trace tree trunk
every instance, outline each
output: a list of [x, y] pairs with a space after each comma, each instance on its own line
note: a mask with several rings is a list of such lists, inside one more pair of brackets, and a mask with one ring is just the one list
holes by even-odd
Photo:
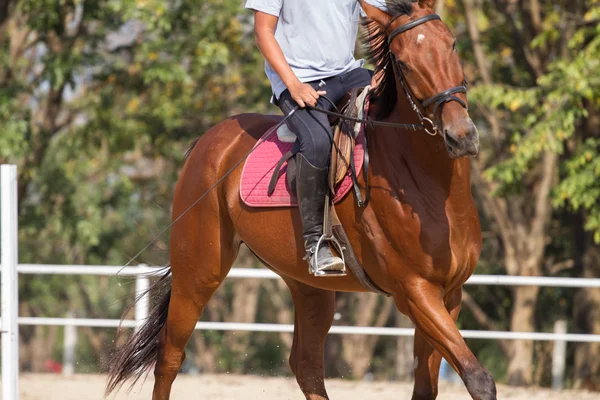
[[[235, 282], [233, 285], [233, 293], [232, 306], [230, 314], [226, 316], [225, 321], [229, 322], [256, 323], [256, 315], [258, 308], [258, 304], [261, 281], [260, 279], [244, 279]], [[230, 351], [235, 355], [234, 360], [239, 360], [239, 363], [234, 361], [234, 364], [229, 367], [232, 372], [243, 372], [245, 367], [251, 334], [250, 332], [229, 332], [225, 334], [224, 343], [228, 346]], [[250, 267], [256, 262], [254, 256], [246, 249], [241, 249], [237, 262], [239, 266]]]
[[[575, 354], [575, 361], [574, 384], [575, 388], [596, 391], [600, 391], [600, 343], [580, 343], [576, 345]], [[579, 290], [574, 299], [574, 312], [575, 328], [578, 333], [593, 334], [600, 334], [600, 290], [591, 288], [585, 288]], [[586, 278], [596, 278], [600, 277], [600, 249], [592, 245], [591, 238], [583, 260], [583, 276]]]
[[218, 373], [217, 365], [218, 351], [217, 346], [209, 346], [205, 341], [204, 332], [196, 332], [191, 336], [195, 346], [195, 351], [192, 356], [196, 367], [203, 373]]
[[[396, 379], [399, 381], [411, 381], [413, 377], [414, 356], [413, 358], [414, 338], [412, 337], [407, 337], [399, 336], [397, 340], [396, 359]], [[395, 316], [396, 322], [396, 327], [403, 328], [410, 328], [414, 327], [409, 317], [397, 311]]]
[[[378, 337], [373, 335], [346, 335], [342, 337], [343, 348], [342, 355], [346, 363], [351, 366], [350, 375], [356, 379], [362, 379], [370, 368], [374, 350], [377, 343]], [[383, 304], [380, 303], [380, 296], [369, 293], [352, 294], [356, 301], [357, 308], [355, 311], [356, 326], [367, 326], [371, 325], [379, 327], [384, 326], [391, 313], [393, 302], [390, 298], [383, 299]]]
[[35, 326], [34, 331], [34, 337], [31, 344], [32, 372], [37, 373], [48, 372], [46, 365], [46, 362], [52, 359], [53, 351], [56, 342], [58, 331], [58, 327], [52, 326], [48, 327], [42, 326]]
[[[529, 340], [516, 340], [511, 343], [507, 372], [507, 384], [515, 386], [527, 386], [532, 384], [534, 367], [533, 358], [534, 350], [533, 341]], [[513, 294], [513, 303], [511, 321], [511, 331], [516, 332], [535, 332], [535, 311], [539, 287], [530, 286], [514, 287]]]

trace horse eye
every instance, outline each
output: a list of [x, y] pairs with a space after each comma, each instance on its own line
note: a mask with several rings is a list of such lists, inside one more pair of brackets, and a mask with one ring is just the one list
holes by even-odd
[[456, 39], [453, 43], [452, 47], [452, 51], [455, 52], [456, 50]]
[[404, 72], [406, 73], [410, 71], [410, 70], [407, 65], [403, 62], [399, 60], [397, 60], [397, 63], [403, 71]]

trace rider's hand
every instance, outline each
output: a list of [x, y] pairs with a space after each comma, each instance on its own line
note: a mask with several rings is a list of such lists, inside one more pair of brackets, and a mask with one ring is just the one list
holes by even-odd
[[313, 107], [317, 105], [317, 102], [320, 96], [325, 95], [327, 91], [317, 91], [308, 84], [299, 82], [297, 84], [293, 85], [288, 88], [290, 92], [291, 96], [301, 108], [305, 108], [308, 105]]

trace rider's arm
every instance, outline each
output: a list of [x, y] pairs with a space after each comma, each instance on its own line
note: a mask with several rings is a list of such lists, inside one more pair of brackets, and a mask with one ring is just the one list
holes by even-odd
[[296, 76], [288, 63], [280, 46], [275, 38], [275, 31], [279, 17], [259, 11], [255, 11], [255, 37], [256, 43], [259, 49], [274, 70], [279, 76], [290, 92], [293, 99], [303, 108], [307, 105], [315, 106], [320, 95], [326, 94], [326, 91], [315, 91], [310, 85], [302, 83]]

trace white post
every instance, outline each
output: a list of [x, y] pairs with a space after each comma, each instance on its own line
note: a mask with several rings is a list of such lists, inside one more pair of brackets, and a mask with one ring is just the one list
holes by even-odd
[[[559, 391], [563, 389], [563, 385], [566, 365], [567, 345], [567, 341], [555, 341], [554, 345], [552, 363], [552, 387], [554, 391]], [[567, 334], [567, 320], [557, 320], [554, 325], [554, 333], [561, 334]]]
[[17, 169], [15, 165], [0, 165], [0, 209], [1, 260], [2, 270], [2, 296], [1, 300], [2, 326], [2, 399], [7, 400], [18, 400], [18, 381], [19, 367], [18, 342], [19, 338], [17, 321], [18, 315], [18, 278], [17, 274], [18, 252], [18, 238], [17, 233], [18, 229], [17, 186]]
[[[148, 318], [149, 312], [149, 293], [145, 293], [135, 304], [135, 310], [136, 330], [140, 328], [144, 321]], [[149, 285], [149, 279], [147, 275], [136, 275], [136, 296], [148, 291]], [[148, 267], [144, 264], [140, 264], [139, 267]]]
[[[66, 325], [64, 329], [64, 338], [63, 361], [63, 367], [62, 371], [63, 375], [68, 376], [72, 376], [75, 371], [76, 354], [77, 338], [77, 328], [73, 325]], [[66, 318], [70, 319], [74, 318], [74, 313], [70, 310], [67, 314]]]

